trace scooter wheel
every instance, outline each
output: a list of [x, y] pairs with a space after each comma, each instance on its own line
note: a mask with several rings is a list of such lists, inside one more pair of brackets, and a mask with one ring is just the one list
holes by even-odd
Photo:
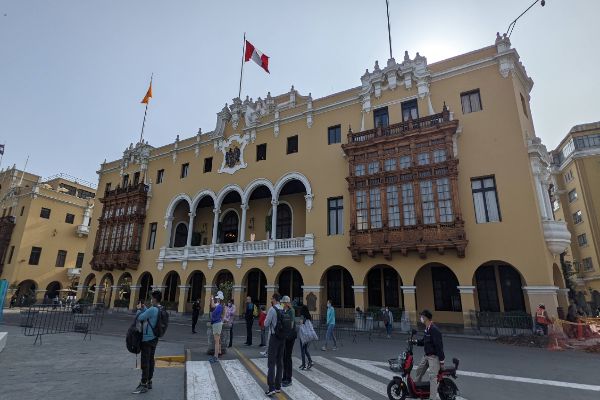
[[404, 390], [402, 385], [394, 379], [389, 382], [389, 383], [387, 387], [387, 392], [389, 400], [405, 400], [407, 396], [407, 394]]
[[447, 378], [443, 378], [439, 385], [438, 390], [439, 395], [441, 400], [455, 400], [458, 395], [458, 389], [455, 383], [451, 379]]

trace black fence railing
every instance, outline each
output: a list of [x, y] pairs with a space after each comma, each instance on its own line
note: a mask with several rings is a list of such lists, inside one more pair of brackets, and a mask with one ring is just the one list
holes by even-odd
[[47, 335], [74, 332], [85, 333], [84, 340], [94, 332], [98, 332], [102, 326], [104, 313], [104, 303], [98, 304], [88, 304], [84, 305], [78, 304], [71, 307], [55, 307], [52, 305], [32, 305], [27, 309], [21, 310], [21, 316], [20, 325], [23, 329], [24, 336], [35, 336], [34, 345], [39, 341], [42, 345], [42, 336]]
[[491, 336], [512, 336], [522, 334], [530, 334], [533, 330], [533, 320], [530, 314], [519, 312], [512, 313], [471, 311], [471, 325], [476, 334]]

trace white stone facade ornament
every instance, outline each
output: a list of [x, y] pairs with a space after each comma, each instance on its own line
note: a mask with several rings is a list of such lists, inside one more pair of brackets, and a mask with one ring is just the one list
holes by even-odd
[[305, 194], [306, 208], [309, 213], [312, 210], [314, 195], [312, 194], [307, 194], [306, 196]]
[[247, 167], [247, 164], [244, 160], [244, 151], [247, 145], [251, 140], [251, 134], [242, 135], [236, 134], [225, 140], [222, 139], [217, 142], [216, 147], [223, 155], [223, 160], [221, 166], [218, 171], [218, 173], [224, 173], [233, 174], [239, 170]]
[[521, 80], [524, 86], [527, 90], [528, 95], [533, 86], [533, 80], [528, 76], [524, 67], [516, 50], [511, 48], [511, 44], [510, 40], [506, 34], [501, 35], [497, 33], [495, 44], [498, 55], [496, 56], [499, 66], [499, 72], [503, 78], [507, 78], [509, 75], [517, 73], [517, 75]]
[[135, 146], [131, 143], [128, 148], [125, 149], [121, 163], [120, 171], [121, 177], [124, 173], [124, 170], [129, 167], [130, 164], [136, 164], [140, 166], [140, 170], [143, 171], [147, 170], [147, 167], [151, 151], [155, 148], [150, 146], [146, 140], [142, 142], [138, 142]]
[[179, 147], [179, 135], [177, 135], [174, 143], [172, 153], [173, 151], [172, 158], [173, 164], [175, 164], [176, 163], [178, 147]]
[[310, 130], [313, 124], [313, 100], [311, 94], [312, 93], [309, 93], [307, 101], [307, 126]]
[[279, 122], [280, 114], [278, 110], [275, 111], [274, 122], [274, 137], [278, 137], [280, 130]]

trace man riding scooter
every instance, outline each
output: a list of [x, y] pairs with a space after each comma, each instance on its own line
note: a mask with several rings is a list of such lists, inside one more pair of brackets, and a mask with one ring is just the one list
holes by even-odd
[[416, 382], [420, 383], [426, 371], [429, 367], [430, 395], [430, 400], [438, 399], [438, 382], [437, 377], [441, 367], [443, 367], [445, 357], [443, 349], [442, 334], [436, 325], [434, 325], [432, 320], [433, 316], [429, 310], [423, 310], [420, 314], [420, 320], [425, 326], [424, 336], [423, 339], [415, 340], [414, 343], [424, 347], [424, 356], [416, 370]]

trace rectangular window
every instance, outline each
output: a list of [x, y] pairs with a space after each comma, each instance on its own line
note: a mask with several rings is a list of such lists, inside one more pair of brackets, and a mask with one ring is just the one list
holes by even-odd
[[328, 235], [339, 235], [343, 234], [343, 197], [338, 197], [334, 198], [328, 198]]
[[574, 190], [569, 191], [568, 194], [569, 203], [571, 203], [576, 200], [577, 200], [577, 193], [576, 189], [572, 189]]
[[41, 256], [42, 248], [40, 247], [32, 247], [31, 253], [29, 259], [29, 265], [37, 265], [39, 264], [40, 256]]
[[388, 108], [386, 107], [382, 107], [382, 108], [375, 109], [373, 113], [374, 119], [374, 124], [375, 128], [380, 127], [387, 127], [389, 124]]
[[155, 245], [157, 230], [157, 224], [157, 222], [150, 223], [149, 228], [150, 228], [149, 233], [149, 235], [147, 247], [148, 250], [154, 249]]
[[82, 268], [83, 264], [84, 257], [84, 253], [79, 252], [77, 255], [76, 261], [75, 268]]
[[523, 111], [524, 115], [528, 118], [527, 105], [526, 101], [523, 95], [520, 92], [520, 97]]
[[573, 222], [574, 224], [578, 224], [582, 222], [582, 211], [579, 210], [573, 214]]
[[365, 165], [363, 164], [359, 164], [355, 166], [355, 176], [364, 176], [366, 172]]
[[164, 178], [164, 174], [165, 170], [163, 169], [161, 169], [157, 171], [156, 183], [159, 184], [163, 182]]
[[400, 227], [400, 211], [398, 195], [398, 189], [396, 185], [387, 186], [386, 197], [387, 204], [388, 208], [388, 226], [391, 228]]
[[257, 145], [256, 150], [256, 161], [266, 160], [267, 152], [267, 144], [265, 143], [266, 144], [261, 144]]
[[368, 174], [374, 174], [379, 172], [379, 162], [377, 161], [373, 161], [368, 164]]
[[434, 163], [440, 163], [446, 161], [447, 157], [446, 156], [446, 150], [443, 149], [433, 150], [433, 159]]
[[474, 204], [477, 223], [497, 222], [501, 222], [501, 217], [497, 195], [495, 180], [494, 175], [489, 177], [479, 178], [474, 178], [471, 180], [473, 200]]
[[565, 183], [568, 183], [572, 181], [574, 177], [572, 172], [570, 169], [568, 172], [564, 174], [564, 177]]
[[9, 254], [8, 261], [7, 263], [10, 264], [12, 261], [13, 256], [14, 252], [15, 246], [11, 246]]
[[449, 223], [453, 222], [453, 214], [451, 197], [450, 184], [448, 178], [442, 178], [438, 179], [436, 183], [437, 187], [438, 209], [439, 209], [440, 222], [445, 223]]
[[55, 267], [61, 267], [61, 268], [65, 266], [67, 251], [63, 250], [58, 250]]
[[385, 171], [392, 171], [396, 170], [396, 159], [394, 158], [390, 158], [392, 159], [386, 159], [384, 162], [384, 167]]
[[204, 159], [204, 167], [203, 172], [206, 173], [211, 172], [212, 170], [213, 157], [209, 157]]
[[25, 208], [23, 205], [20, 212], [20, 216], [23, 216]]
[[419, 118], [417, 101], [415, 98], [414, 100], [406, 101], [401, 103], [402, 114], [403, 122], [405, 122], [409, 120], [410, 119], [415, 120]]
[[299, 136], [296, 135], [289, 137], [287, 139], [287, 154], [297, 153], [298, 151], [298, 137]]
[[382, 227], [382, 221], [381, 198], [380, 188], [374, 188], [370, 190], [370, 227], [373, 229], [378, 229]]
[[416, 224], [416, 214], [414, 200], [414, 192], [412, 184], [402, 184], [402, 194], [403, 212], [404, 226], [411, 226]]
[[425, 152], [423, 153], [419, 153], [418, 156], [418, 165], [422, 166], [423, 165], [428, 165], [429, 163], [429, 153]]
[[587, 257], [587, 258], [582, 259], [583, 270], [586, 271], [591, 271], [594, 269], [592, 259], [591, 257]]
[[134, 173], [133, 186], [137, 186], [139, 184], [140, 180], [140, 172], [136, 172]]
[[51, 209], [42, 207], [41, 209], [40, 216], [41, 218], [50, 219]]
[[399, 162], [400, 169], [404, 169], [412, 167], [411, 166], [411, 157], [408, 155], [400, 157]]
[[435, 311], [462, 311], [459, 289], [457, 288], [458, 282], [455, 276], [449, 268], [445, 267], [431, 267], [434, 296]]
[[463, 114], [466, 114], [474, 112], [481, 111], [482, 109], [480, 94], [479, 88], [468, 92], [461, 93], [460, 97], [461, 97], [462, 110]]
[[105, 192], [107, 192], [111, 190], [111, 182], [107, 182], [105, 186]]
[[74, 218], [75, 216], [73, 214], [67, 213], [65, 219], [65, 223], [72, 224], [74, 223]]
[[339, 143], [341, 143], [341, 125], [337, 125], [328, 128], [328, 143], [329, 145]]
[[585, 233], [577, 236], [578, 244], [581, 248], [582, 247], [587, 245], [587, 237]]
[[367, 207], [366, 192], [365, 190], [357, 190], [356, 193], [356, 202], [357, 224], [357, 230], [364, 230], [368, 229]]
[[125, 189], [128, 186], [129, 182], [129, 176], [128, 174], [124, 174], [122, 179], [123, 185], [122, 185]]
[[432, 181], [420, 181], [420, 191], [422, 204], [423, 218], [423, 224], [436, 224], [435, 211], [435, 205], [432, 185]]
[[180, 178], [185, 178], [188, 176], [189, 168], [189, 163], [185, 163], [181, 165], [181, 171]]

